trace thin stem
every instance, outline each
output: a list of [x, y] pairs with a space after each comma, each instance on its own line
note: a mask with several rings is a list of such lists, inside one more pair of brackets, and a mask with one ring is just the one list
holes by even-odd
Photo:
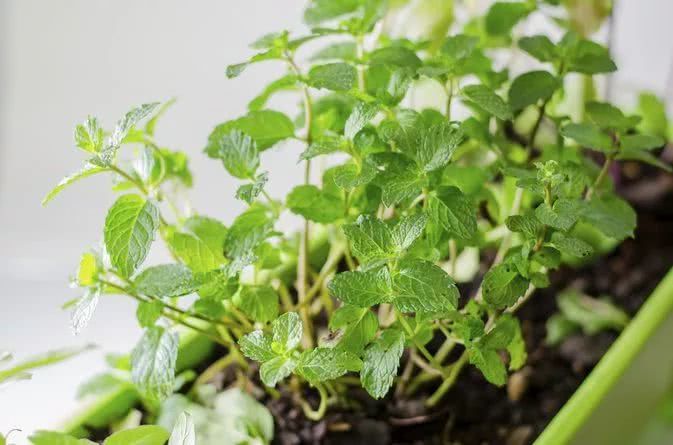
[[454, 278], [456, 273], [457, 253], [457, 245], [455, 239], [449, 239], [449, 253], [450, 275]]
[[324, 416], [326, 411], [327, 406], [328, 396], [325, 389], [323, 385], [318, 382], [315, 386], [318, 391], [320, 396], [320, 400], [319, 407], [315, 411], [307, 401], [300, 397], [300, 404], [305, 416], [310, 420], [317, 421], [321, 420]]
[[413, 330], [406, 320], [403, 314], [402, 314], [396, 310], [397, 319], [400, 323], [407, 334], [411, 339], [418, 351], [425, 357], [435, 370], [441, 374], [446, 376], [445, 370], [442, 368], [441, 364], [436, 361], [434, 357], [427, 349], [424, 345], [420, 343], [414, 334]]
[[595, 190], [599, 187], [609, 171], [609, 169], [614, 159], [614, 155], [608, 155], [605, 160], [601, 169], [595, 181], [587, 190], [585, 194], [585, 200], [590, 200]]
[[426, 406], [433, 407], [439, 402], [447, 391], [452, 387], [465, 364], [468, 363], [469, 355], [466, 349], [460, 357], [451, 367], [448, 375], [439, 387], [426, 401]]

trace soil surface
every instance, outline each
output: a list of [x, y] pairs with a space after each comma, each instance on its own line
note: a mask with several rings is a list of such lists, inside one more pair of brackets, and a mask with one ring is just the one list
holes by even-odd
[[[507, 386], [501, 388], [488, 384], [474, 367], [467, 366], [440, 406], [428, 412], [422, 403], [429, 393], [420, 391], [417, 399], [398, 400], [393, 394], [381, 401], [375, 401], [360, 390], [352, 390], [348, 398], [358, 402], [359, 410], [341, 411], [333, 408], [322, 422], [307, 421], [287, 396], [267, 403], [276, 418], [276, 445], [318, 444], [339, 445], [435, 444], [490, 445], [523, 445], [532, 443], [581, 383], [617, 337], [617, 332], [603, 332], [593, 336], [578, 334], [570, 336], [557, 346], [549, 347], [545, 343], [545, 321], [557, 311], [555, 295], [570, 286], [593, 296], [608, 295], [620, 307], [633, 316], [673, 264], [673, 177], [648, 167], [627, 163], [618, 171], [612, 172], [619, 193], [633, 205], [639, 215], [635, 239], [628, 239], [613, 252], [596, 263], [578, 269], [564, 268], [552, 274], [550, 287], [539, 291], [517, 314], [520, 318], [529, 356], [526, 367], [512, 376]], [[475, 290], [467, 286], [460, 294], [469, 295]], [[426, 391], [430, 391], [438, 384], [434, 381]]]

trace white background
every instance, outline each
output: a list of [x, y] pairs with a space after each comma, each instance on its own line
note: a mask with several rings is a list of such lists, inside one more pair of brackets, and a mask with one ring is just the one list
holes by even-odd
[[[76, 405], [72, 396], [79, 381], [103, 368], [102, 352], [125, 352], [134, 344], [139, 332], [134, 319], [134, 305], [118, 296], [103, 299], [89, 327], [76, 338], [70, 332], [67, 315], [59, 305], [78, 294], [67, 285], [80, 253], [99, 242], [105, 213], [113, 199], [107, 178], [92, 178], [69, 189], [44, 209], [39, 205], [43, 196], [62, 176], [77, 169], [83, 157], [72, 145], [73, 126], [90, 114], [98, 116], [108, 127], [133, 104], [178, 97], [178, 102], [158, 126], [158, 141], [189, 153], [196, 180], [192, 197], [196, 210], [229, 221], [243, 207], [233, 197], [236, 183], [225, 175], [221, 165], [200, 153], [209, 132], [218, 123], [244, 113], [246, 104], [266, 81], [277, 77], [281, 71], [271, 63], [254, 67], [237, 80], [226, 80], [224, 71], [226, 64], [244, 60], [250, 52], [246, 45], [266, 32], [282, 29], [301, 30], [302, 0], [160, 0], [0, 0], [0, 349], [11, 349], [17, 358], [68, 345], [95, 343], [101, 348], [63, 364], [36, 372], [32, 381], [19, 383], [0, 392], [0, 431], [56, 427]], [[620, 101], [632, 101], [635, 89], [648, 89], [665, 94], [673, 43], [669, 33], [673, 2], [665, 0], [621, 0], [619, 4], [614, 54], [620, 68], [615, 92]], [[286, 147], [266, 152], [261, 162], [271, 169], [270, 193], [279, 196], [285, 193], [301, 174], [296, 162], [299, 147]], [[294, 99], [285, 97], [276, 106], [292, 105]]]

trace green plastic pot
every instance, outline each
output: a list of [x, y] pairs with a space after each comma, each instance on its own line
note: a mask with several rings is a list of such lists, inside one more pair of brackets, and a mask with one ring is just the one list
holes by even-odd
[[[597, 444], [626, 445], [645, 445], [639, 440], [649, 420], [654, 416], [663, 399], [669, 392], [673, 375], [673, 355], [670, 348], [670, 339], [673, 335], [673, 270], [664, 278], [633, 319], [587, 378], [537, 439], [534, 445], [578, 445]], [[80, 434], [88, 429], [102, 427], [122, 417], [139, 401], [133, 387], [120, 388], [94, 401], [64, 426], [64, 430], [72, 434]], [[187, 331], [182, 337], [178, 365], [179, 369], [185, 369], [202, 361], [211, 353], [213, 346], [208, 339]]]

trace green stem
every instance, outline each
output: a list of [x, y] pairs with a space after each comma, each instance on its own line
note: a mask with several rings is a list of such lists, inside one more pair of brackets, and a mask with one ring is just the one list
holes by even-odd
[[442, 399], [444, 395], [454, 384], [460, 372], [469, 359], [469, 355], [467, 351], [464, 351], [460, 357], [451, 367], [448, 375], [439, 387], [426, 401], [426, 406], [433, 407]]
[[608, 155], [605, 160], [601, 169], [595, 181], [587, 190], [585, 194], [585, 200], [590, 200], [595, 190], [599, 187], [609, 171], [609, 169], [614, 159], [614, 155]]
[[327, 406], [328, 396], [325, 389], [323, 385], [318, 382], [315, 386], [318, 391], [320, 396], [320, 400], [319, 407], [315, 411], [306, 400], [300, 398], [300, 403], [305, 416], [310, 420], [317, 421], [321, 420], [324, 416], [326, 411]]
[[426, 359], [432, 367], [442, 375], [446, 376], [446, 372], [440, 363], [438, 363], [434, 356], [427, 350], [424, 345], [420, 343], [414, 334], [413, 330], [406, 320], [403, 314], [396, 310], [396, 317], [409, 337], [412, 341], [418, 350]]

